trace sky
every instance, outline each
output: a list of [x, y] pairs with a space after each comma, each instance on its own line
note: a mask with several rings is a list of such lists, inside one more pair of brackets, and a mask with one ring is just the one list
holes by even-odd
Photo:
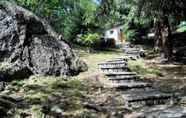
[[96, 3], [99, 4], [99, 0], [92, 0]]

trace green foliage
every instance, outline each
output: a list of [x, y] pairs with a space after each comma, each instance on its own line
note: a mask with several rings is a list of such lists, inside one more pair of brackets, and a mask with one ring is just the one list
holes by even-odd
[[[122, 0], [100, 0], [100, 4], [96, 4], [93, 0], [8, 0], [13, 1], [26, 8], [32, 11], [49, 22], [54, 28], [57, 32], [62, 33], [65, 39], [72, 42], [77, 42], [75, 37], [79, 34], [84, 34], [88, 32], [93, 32], [107, 28], [109, 28], [117, 24], [125, 24], [129, 26], [128, 30], [124, 30], [127, 34], [128, 39], [134, 35], [134, 31], [127, 31], [131, 30], [130, 25], [132, 21], [135, 25], [135, 30], [143, 26], [149, 25], [152, 20], [158, 19], [163, 16], [167, 16], [175, 20], [171, 20], [176, 23], [175, 17], [179, 16], [180, 18], [184, 18], [183, 14], [185, 14], [185, 10], [186, 2], [182, 0], [181, 1], [173, 0], [130, 0], [126, 1]], [[91, 45], [92, 42], [88, 40], [87, 42], [89, 42], [84, 44], [86, 45]], [[182, 29], [178, 29], [178, 31], [185, 31], [185, 27], [180, 28]]]
[[179, 24], [181, 25], [178, 25], [177, 32], [186, 32], [186, 21], [184, 21]]
[[125, 34], [126, 36], [126, 40], [129, 41], [134, 41], [136, 35], [136, 31], [134, 30], [127, 30]]
[[79, 40], [77, 40], [78, 42], [79, 43], [85, 46], [92, 47], [100, 40], [100, 35], [97, 33], [88, 33], [86, 34], [80, 35]]
[[177, 32], [186, 32], [186, 26], [184, 26], [179, 28], [178, 27]]
[[13, 1], [22, 6], [30, 10], [39, 16], [46, 20], [53, 26], [56, 31], [62, 34], [63, 34], [64, 38], [65, 39], [72, 42], [79, 33], [88, 31], [94, 30], [94, 27], [98, 26], [95, 21], [95, 14], [97, 9], [97, 5], [91, 0], [10, 0], [11, 2]]

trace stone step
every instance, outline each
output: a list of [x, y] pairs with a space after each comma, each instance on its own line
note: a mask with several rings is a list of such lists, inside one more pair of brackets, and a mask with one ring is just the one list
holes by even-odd
[[110, 80], [135, 80], [140, 78], [140, 76], [139, 76], [135, 74], [134, 75], [130, 75], [118, 76], [113, 75], [115, 76], [108, 76], [106, 77]]
[[145, 106], [154, 105], [158, 105], [162, 104], [171, 103], [173, 99], [173, 95], [172, 94], [164, 93], [154, 89], [144, 89], [138, 90], [135, 89], [131, 90], [123, 92], [123, 97], [126, 102], [126, 106], [132, 108], [137, 108]]
[[116, 68], [119, 67], [117, 68], [122, 67], [128, 67], [127, 63], [123, 62], [105, 62], [103, 63], [99, 63], [98, 66], [100, 68]]
[[128, 62], [128, 60], [136, 60], [140, 58], [140, 56], [138, 55], [127, 54], [123, 54], [126, 56]]
[[129, 71], [129, 68], [127, 66], [119, 67], [109, 67], [103, 66], [99, 68], [101, 69], [100, 70], [105, 73], [114, 72], [120, 72]]
[[122, 61], [126, 62], [127, 61], [122, 58], [115, 58], [113, 59], [104, 61], [107, 62], [124, 62]]
[[129, 75], [133, 76], [131, 75], [137, 75], [137, 73], [133, 72], [108, 72], [103, 74], [107, 75], [106, 76], [110, 77], [111, 76], [120, 77], [131, 76]]
[[125, 65], [123, 66], [117, 66], [119, 67], [115, 66], [117, 67], [112, 66], [108, 67], [110, 66], [100, 66], [100, 69], [126, 69], [127, 68], [128, 70], [129, 67]]
[[[137, 83], [137, 84], [140, 83], [146, 83], [142, 81], [141, 81], [138, 79], [131, 79], [129, 80], [108, 80], [113, 84], [120, 84], [124, 83], [128, 84]], [[149, 84], [150, 86], [152, 85], [150, 84]]]
[[119, 83], [111, 83], [110, 87], [111, 85], [112, 88], [123, 89], [121, 90], [135, 89], [143, 89], [150, 88], [153, 86], [149, 83], [137, 81], [133, 82], [135, 81], [130, 82], [126, 82], [126, 81], [122, 83], [121, 82]]
[[103, 64], [98, 64], [98, 67], [101, 68], [125, 68], [129, 66], [125, 63], [115, 64], [110, 63], [107, 63]]
[[142, 50], [139, 49], [133, 48], [128, 48], [130, 49], [125, 49], [125, 53], [138, 53]]
[[149, 107], [143, 108], [145, 109], [140, 110], [139, 115], [136, 117], [143, 118], [186, 118], [186, 107], [178, 105], [168, 106], [157, 105], [157, 106], [152, 107], [154, 108]]
[[129, 71], [129, 69], [127, 68], [123, 69], [125, 68], [120, 68], [122, 69], [100, 69], [103, 73], [114, 72], [118, 72]]
[[127, 62], [125, 61], [116, 61], [112, 60], [114, 61], [107, 61], [97, 64], [100, 65], [113, 64], [127, 64]]
[[124, 50], [127, 52], [140, 52], [140, 49], [133, 48], [129, 48]]
[[111, 80], [119, 81], [122, 80], [135, 80], [139, 79], [140, 81], [140, 75], [139, 77], [136, 73], [128, 72], [121, 72], [123, 73], [119, 72], [114, 72], [110, 73], [106, 72], [105, 73], [103, 72], [108, 79]]
[[116, 59], [121, 60], [127, 61], [127, 58], [125, 57], [120, 57], [116, 58], [111, 58], [114, 60], [118, 60]]
[[141, 54], [138, 52], [126, 52], [126, 55], [133, 56], [139, 56]]

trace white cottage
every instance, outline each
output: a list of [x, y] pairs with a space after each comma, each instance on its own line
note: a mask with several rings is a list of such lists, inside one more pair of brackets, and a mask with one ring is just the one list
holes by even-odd
[[114, 27], [109, 29], [105, 31], [104, 36], [105, 41], [113, 40], [112, 41], [114, 46], [112, 47], [117, 47], [118, 48], [123, 47], [123, 46], [125, 42], [124, 33], [122, 31], [122, 26], [116, 26]]

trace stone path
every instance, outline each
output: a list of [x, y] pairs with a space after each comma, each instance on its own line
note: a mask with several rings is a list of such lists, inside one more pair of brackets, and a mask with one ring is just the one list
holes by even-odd
[[127, 64], [128, 59], [135, 59], [137, 55], [138, 57], [139, 55], [140, 50], [139, 52], [137, 49], [130, 49], [129, 51], [128, 49], [127, 56], [130, 58], [117, 58], [109, 60], [106, 61], [98, 64], [99, 69], [101, 70], [110, 82], [109, 83], [109, 87], [110, 85], [113, 89], [114, 88], [122, 90], [123, 94], [122, 96], [123, 98], [126, 102], [125, 106], [130, 109], [143, 107], [144, 106], [155, 105], [171, 103], [177, 98], [173, 95], [175, 94], [165, 93], [160, 91], [154, 88], [151, 83], [146, 82], [141, 79], [140, 78], [135, 72], [131, 72]]

